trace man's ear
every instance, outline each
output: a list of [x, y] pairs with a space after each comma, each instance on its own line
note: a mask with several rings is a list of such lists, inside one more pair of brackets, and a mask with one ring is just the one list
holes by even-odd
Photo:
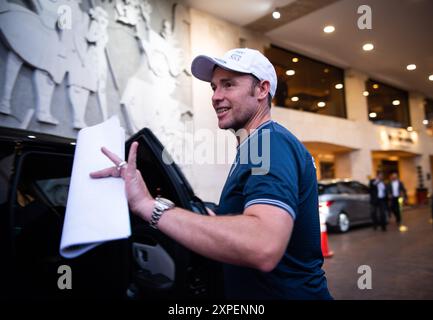
[[264, 80], [260, 82], [260, 84], [256, 87], [258, 87], [260, 91], [259, 92], [259, 99], [267, 99], [268, 95], [270, 91], [270, 82], [266, 80]]

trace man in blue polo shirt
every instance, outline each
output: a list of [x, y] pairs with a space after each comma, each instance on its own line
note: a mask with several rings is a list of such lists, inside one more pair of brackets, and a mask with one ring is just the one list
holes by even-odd
[[322, 267], [323, 259], [321, 251], [316, 172], [313, 159], [303, 145], [288, 130], [270, 119], [271, 100], [276, 91], [277, 79], [274, 67], [259, 51], [244, 48], [230, 50], [221, 59], [200, 55], [193, 60], [191, 69], [194, 76], [210, 83], [213, 91], [212, 104], [218, 118], [218, 124], [221, 129], [235, 130], [238, 143], [236, 159], [231, 168], [221, 195], [218, 212], [207, 216], [201, 216], [177, 207], [167, 199], [152, 197], [136, 168], [137, 143], [132, 144], [127, 164], [108, 150], [102, 149], [116, 166], [91, 174], [95, 178], [114, 176], [124, 178], [129, 205], [132, 211], [169, 236], [195, 252], [224, 263], [225, 295], [230, 299], [331, 299]]

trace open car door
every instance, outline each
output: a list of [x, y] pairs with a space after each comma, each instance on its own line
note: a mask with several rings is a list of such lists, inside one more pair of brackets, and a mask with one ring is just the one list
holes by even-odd
[[[128, 293], [129, 297], [134, 299], [185, 298], [215, 298], [222, 297], [222, 274], [220, 264], [198, 255], [167, 237], [159, 231], [149, 227], [148, 223], [137, 217], [131, 215], [132, 232], [131, 243], [132, 255], [131, 278]], [[164, 160], [170, 156], [165, 153], [162, 145], [149, 129], [145, 128], [129, 139], [126, 145], [126, 155], [133, 141], [140, 142], [137, 154], [137, 168], [141, 173], [152, 196], [160, 195], [171, 200], [179, 207], [196, 212], [198, 214], [207, 214], [206, 208], [201, 200], [195, 196], [193, 190], [177, 165], [173, 161], [169, 165]]]

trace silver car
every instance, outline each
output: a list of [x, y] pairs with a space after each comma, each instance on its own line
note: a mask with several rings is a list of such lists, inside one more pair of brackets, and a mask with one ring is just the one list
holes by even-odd
[[346, 180], [323, 180], [319, 181], [319, 211], [326, 219], [326, 225], [332, 229], [337, 229], [338, 231], [343, 233], [348, 231], [353, 226], [363, 224], [371, 223], [370, 204], [370, 199], [369, 190], [367, 186], [357, 181], [345, 179]]

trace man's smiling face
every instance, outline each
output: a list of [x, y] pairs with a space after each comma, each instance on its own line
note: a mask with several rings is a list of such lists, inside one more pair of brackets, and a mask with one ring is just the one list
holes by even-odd
[[230, 129], [237, 130], [243, 128], [252, 119], [258, 110], [258, 101], [254, 84], [254, 79], [251, 75], [230, 71], [218, 67], [214, 70], [211, 82], [211, 86], [213, 91], [212, 104], [217, 114], [219, 128], [224, 129]]

